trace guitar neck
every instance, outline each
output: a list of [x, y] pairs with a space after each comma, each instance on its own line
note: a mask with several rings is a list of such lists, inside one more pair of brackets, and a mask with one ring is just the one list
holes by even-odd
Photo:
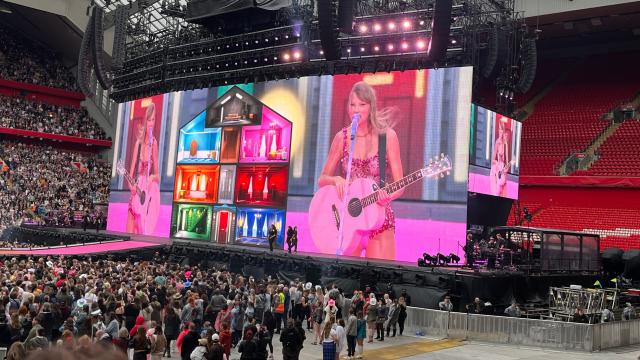
[[[397, 181], [387, 185], [383, 189], [387, 194], [391, 194], [400, 190], [420, 180], [424, 177], [422, 170], [417, 170]], [[375, 192], [361, 199], [361, 202], [364, 208], [365, 207], [374, 203], [378, 201], [378, 194], [379, 193]]]
[[138, 191], [139, 193], [140, 190], [136, 182], [134, 182], [132, 177], [131, 177], [129, 173], [126, 169], [122, 169], [122, 174], [129, 183], [134, 185], [136, 187], [136, 191]]

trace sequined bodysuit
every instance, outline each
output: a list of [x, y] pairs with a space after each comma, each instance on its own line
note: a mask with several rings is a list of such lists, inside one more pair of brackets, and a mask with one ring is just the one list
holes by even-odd
[[[379, 163], [378, 153], [376, 155], [363, 159], [352, 158], [351, 177], [351, 181], [360, 178], [365, 178], [373, 180], [375, 183], [380, 184]], [[388, 229], [395, 229], [395, 215], [389, 203], [385, 208], [385, 219], [382, 225], [378, 230], [372, 231], [369, 235], [369, 240]], [[343, 152], [341, 161], [343, 177], [346, 177], [349, 154], [347, 143], [348, 135], [347, 128], [343, 128], [342, 133], [345, 140], [343, 144]], [[387, 166], [387, 172], [386, 179], [391, 179], [389, 171], [389, 166]], [[386, 163], [389, 164], [388, 156]]]

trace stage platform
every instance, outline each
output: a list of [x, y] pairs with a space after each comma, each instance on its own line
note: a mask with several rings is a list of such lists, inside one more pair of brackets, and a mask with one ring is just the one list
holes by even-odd
[[[477, 297], [490, 302], [498, 309], [508, 306], [514, 299], [522, 304], [548, 303], [548, 287], [578, 284], [589, 288], [598, 277], [592, 273], [530, 273], [522, 271], [490, 270], [476, 270], [454, 266], [419, 267], [414, 263], [367, 259], [356, 257], [299, 252], [290, 254], [282, 249], [276, 249], [272, 252], [263, 247], [222, 244], [194, 240], [172, 239], [153, 236], [135, 235], [109, 231], [100, 233], [129, 239], [84, 244], [26, 249], [10, 249], [0, 250], [0, 255], [33, 255], [37, 256], [58, 255], [113, 254], [172, 247], [172, 251], [162, 253], [185, 266], [200, 265], [218, 267], [223, 266], [231, 271], [260, 278], [271, 276], [286, 280], [298, 279], [328, 286], [335, 284], [349, 294], [355, 289], [363, 289], [368, 285], [376, 288], [378, 292], [384, 292], [390, 283], [397, 295], [405, 288], [413, 300], [413, 307], [436, 308], [439, 301], [446, 295], [450, 295], [459, 311], [464, 311], [464, 306]], [[82, 230], [71, 229], [65, 231], [82, 233]], [[86, 231], [86, 235], [90, 236], [96, 232]]]
[[[53, 246], [46, 246], [30, 248], [22, 248], [0, 249], [0, 256], [25, 255], [42, 256], [79, 255], [115, 253], [166, 246], [171, 244], [171, 240], [163, 238], [143, 235], [134, 235], [109, 231], [102, 231], [97, 234], [104, 234], [123, 237], [123, 239], [113, 240], [81, 244], [73, 244]], [[83, 234], [89, 236], [96, 234], [95, 230], [82, 231], [81, 229], [55, 229], [60, 232], [65, 233]]]

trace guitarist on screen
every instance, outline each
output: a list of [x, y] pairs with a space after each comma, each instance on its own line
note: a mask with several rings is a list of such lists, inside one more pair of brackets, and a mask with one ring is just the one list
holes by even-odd
[[159, 199], [159, 186], [158, 143], [153, 134], [156, 121], [156, 112], [155, 105], [152, 101], [147, 108], [144, 118], [137, 126], [136, 138], [128, 171], [127, 183], [131, 192], [127, 223], [127, 232], [138, 234], [151, 234], [157, 220], [158, 209], [149, 209], [150, 204], [156, 204]]
[[[386, 148], [386, 162], [391, 174], [387, 179], [395, 181], [403, 178], [403, 170], [400, 156], [400, 148], [397, 134], [392, 128], [391, 118], [392, 110], [388, 108], [377, 110], [375, 90], [367, 83], [360, 81], [354, 85], [349, 95], [348, 112], [349, 118], [353, 118], [355, 114], [359, 114], [360, 118], [356, 134], [356, 138], [351, 171], [351, 182], [360, 178], [367, 178], [373, 180], [376, 184], [380, 182], [378, 154], [378, 144], [379, 134], [386, 134], [387, 143]], [[363, 250], [367, 258], [378, 258], [395, 259], [395, 239], [394, 235], [395, 223], [394, 213], [390, 205], [391, 201], [403, 195], [403, 188], [391, 194], [379, 189], [377, 203], [385, 208], [384, 221], [380, 228], [370, 232], [353, 252], [343, 255], [360, 256]], [[345, 179], [347, 167], [351, 137], [350, 128], [343, 128], [334, 138], [326, 161], [318, 181], [319, 188], [329, 185], [335, 186], [338, 196], [342, 198], [348, 186]], [[333, 176], [338, 166], [341, 170], [341, 175]]]

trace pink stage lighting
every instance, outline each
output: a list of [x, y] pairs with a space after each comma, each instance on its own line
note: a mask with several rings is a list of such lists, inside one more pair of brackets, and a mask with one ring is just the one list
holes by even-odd
[[383, 27], [379, 24], [377, 23], [373, 25], [373, 27], [374, 31], [379, 32], [382, 28]]
[[411, 22], [408, 20], [404, 20], [402, 23], [403, 28], [406, 29], [410, 29], [411, 27]]
[[366, 33], [368, 31], [368, 27], [364, 24], [362, 24], [361, 26], [360, 24], [359, 31], [362, 33]]
[[416, 44], [417, 49], [422, 50], [424, 50], [426, 46], [426, 44], [424, 40], [418, 40]]
[[408, 43], [404, 42], [401, 45], [402, 50], [407, 50], [409, 47]]
[[379, 46], [375, 45], [377, 46], [374, 46], [373, 50], [377, 52], [378, 51], [380, 50]]
[[297, 51], [293, 53], [293, 56], [295, 60], [299, 60], [301, 57], [301, 53], [298, 51]]
[[286, 52], [283, 56], [283, 60], [288, 61], [290, 60], [290, 55], [287, 53]]
[[389, 22], [391, 23], [388, 23], [388, 29], [391, 30], [395, 30], [396, 26], [397, 25], [393, 22]]
[[388, 44], [387, 48], [389, 51], [393, 51], [394, 49], [394, 45], [392, 44]]

